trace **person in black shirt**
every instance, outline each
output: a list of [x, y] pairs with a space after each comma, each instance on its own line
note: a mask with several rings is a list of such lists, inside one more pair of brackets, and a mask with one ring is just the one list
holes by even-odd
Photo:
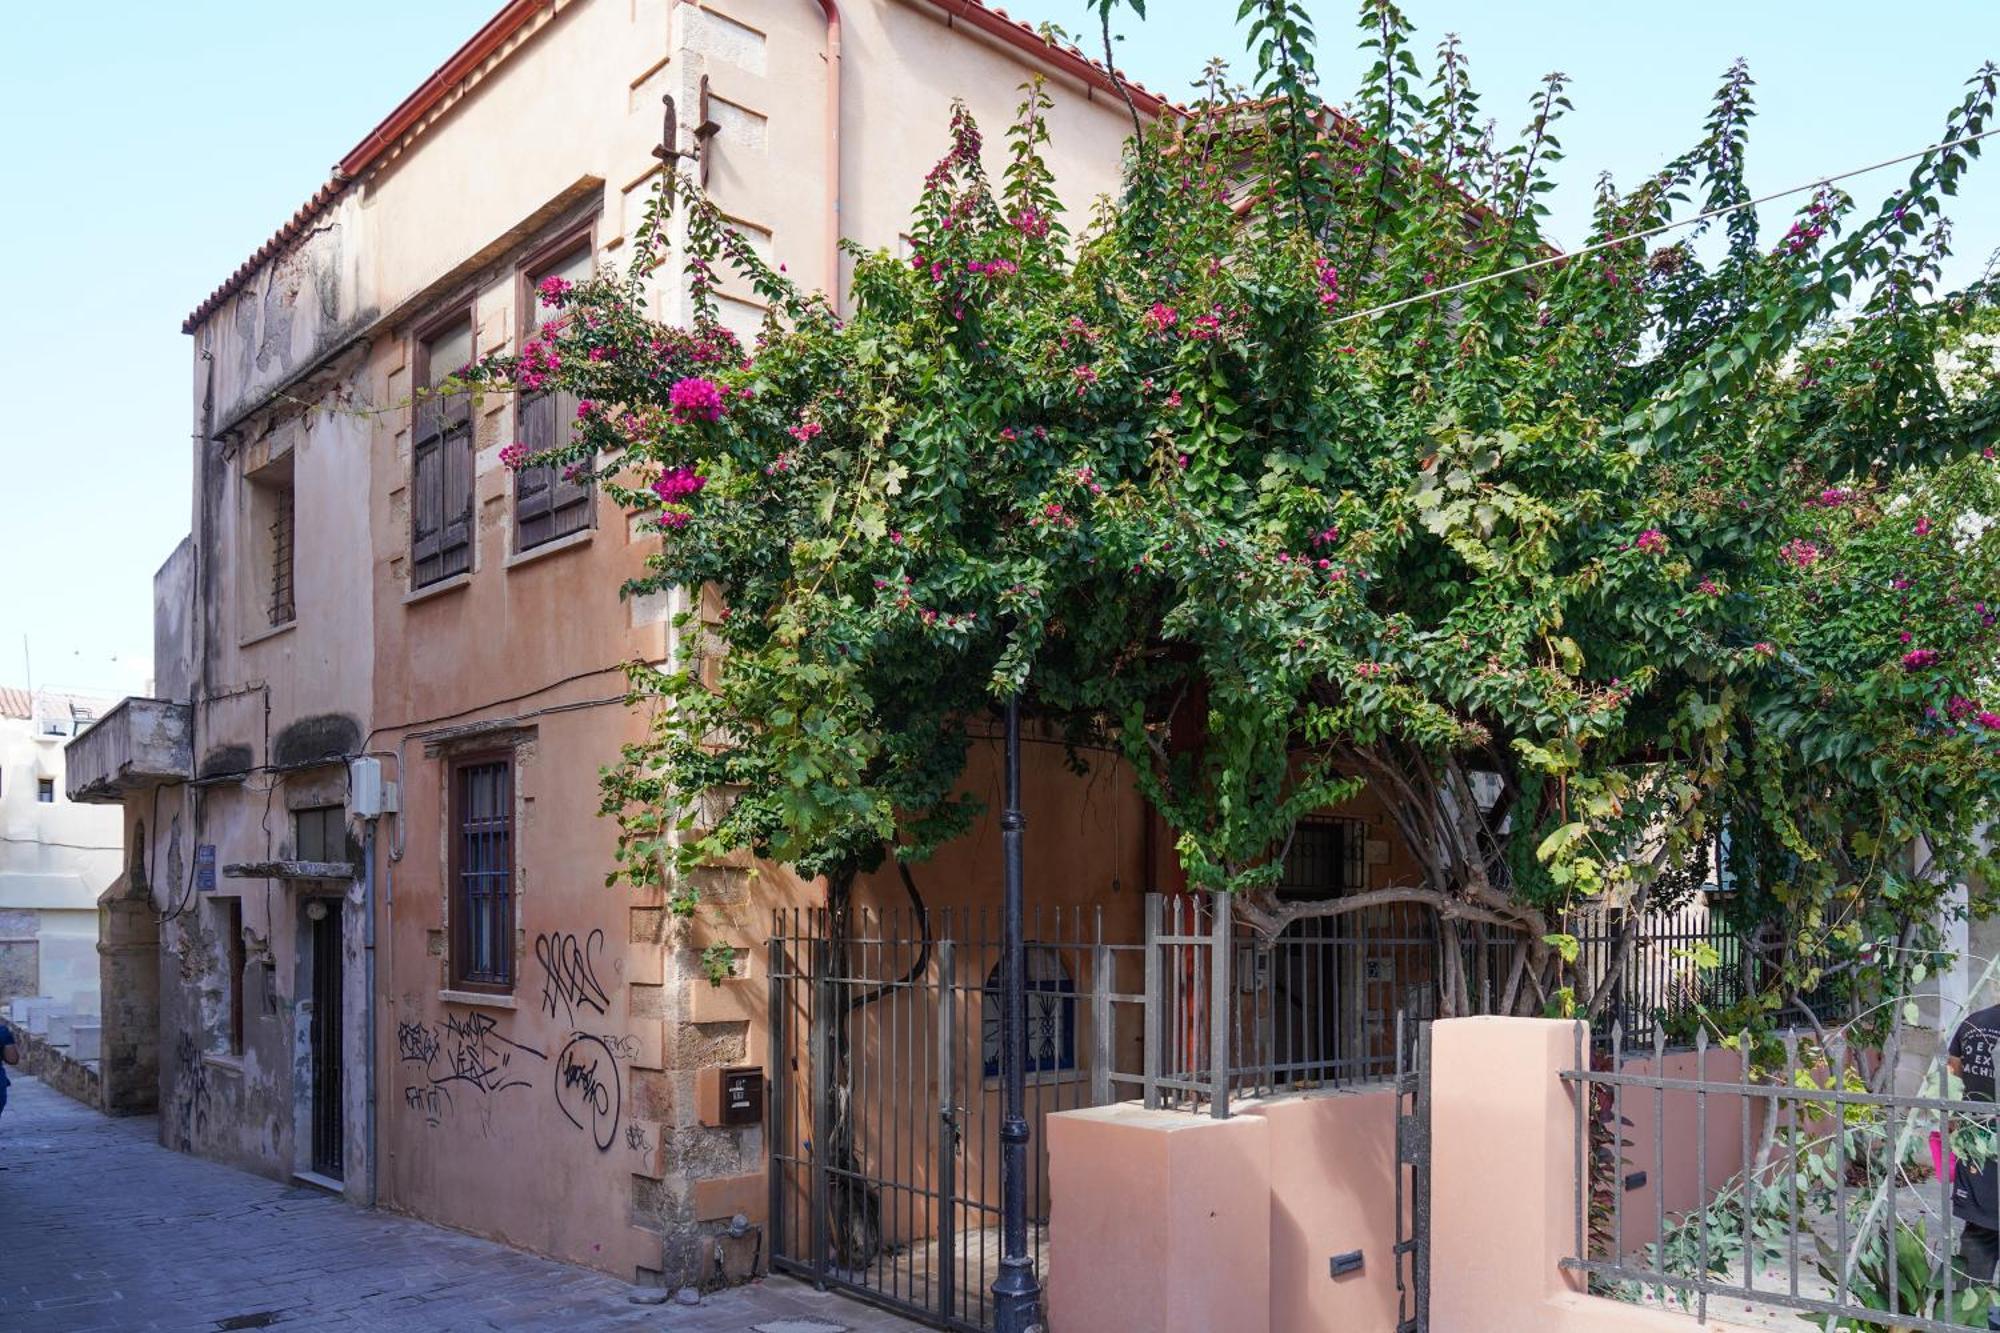
[[[1952, 1184], [1953, 1212], [1965, 1222], [1958, 1252], [1964, 1273], [1977, 1281], [1992, 1282], [2000, 1252], [2000, 1163], [1991, 1158], [1974, 1171], [1961, 1164], [1954, 1173]], [[1994, 1102], [1996, 1049], [2000, 1047], [2000, 1004], [1970, 1013], [1955, 1030], [1949, 1046], [1949, 1069], [1963, 1080], [1965, 1101]], [[1947, 1144], [1943, 1155], [1947, 1164], [1951, 1161]]]

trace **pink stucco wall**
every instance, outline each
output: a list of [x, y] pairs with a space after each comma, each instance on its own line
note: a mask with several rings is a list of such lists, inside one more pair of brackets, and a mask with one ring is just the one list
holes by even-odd
[[[1387, 1087], [1243, 1103], [1228, 1120], [1122, 1105], [1050, 1116], [1048, 1126], [1052, 1196], [1048, 1281], [1050, 1326], [1063, 1331], [1213, 1330], [1249, 1333], [1315, 1329], [1387, 1329], [1395, 1326], [1394, 1095]], [[1363, 1271], [1336, 1279], [1328, 1271], [1331, 1255], [1357, 1249], [1364, 1253]]]
[[[1394, 1097], [1387, 1088], [1248, 1103], [1229, 1121], [1119, 1105], [1052, 1116], [1048, 1123], [1054, 1200], [1047, 1280], [1050, 1325], [1063, 1333], [1301, 1332], [1328, 1329], [1375, 1333], [1395, 1324]], [[1544, 1020], [1476, 1018], [1439, 1022], [1432, 1031], [1431, 1327], [1447, 1333], [1688, 1333], [1687, 1315], [1593, 1298], [1560, 1265], [1576, 1238], [1576, 1108], [1561, 1073], [1574, 1064], [1574, 1025]], [[1329, 1277], [1328, 1256], [1356, 1247], [1366, 1254], [1363, 1273], [1339, 1281]], [[1742, 1333], [1739, 1327], [1710, 1321], [1715, 1333]]]
[[[1614, 1222], [1619, 1253], [1636, 1255], [1658, 1239], [1662, 1210], [1668, 1220], [1687, 1212], [1742, 1170], [1747, 1153], [1755, 1155], [1763, 1125], [1763, 1105], [1739, 1096], [1708, 1094], [1699, 1097], [1693, 1091], [1654, 1091], [1627, 1088], [1613, 1107], [1622, 1125], [1624, 1176], [1644, 1172], [1644, 1183], [1623, 1193]], [[1669, 1078], [1686, 1079], [1702, 1074], [1710, 1081], [1731, 1082], [1743, 1076], [1741, 1056], [1732, 1050], [1708, 1050], [1705, 1067], [1695, 1051], [1667, 1052], [1663, 1058], [1626, 1059], [1623, 1071], [1644, 1076], [1664, 1071]], [[1701, 1119], [1707, 1122], [1707, 1148], [1705, 1164], [1698, 1153], [1696, 1128]], [[1666, 1126], [1656, 1145], [1655, 1126]]]

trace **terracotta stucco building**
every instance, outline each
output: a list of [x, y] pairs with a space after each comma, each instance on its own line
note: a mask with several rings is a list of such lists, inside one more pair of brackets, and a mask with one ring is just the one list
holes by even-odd
[[[767, 1200], [765, 1126], [718, 1123], [716, 1069], [762, 1065], [769, 1047], [766, 948], [772, 910], [819, 901], [780, 867], [713, 866], [691, 922], [604, 883], [615, 830], [597, 815], [597, 770], [638, 727], [622, 703], [621, 662], [671, 658], [682, 596], [620, 601], [651, 540], [596, 491], [501, 466], [503, 446], [560, 427], [560, 404], [500, 396], [441, 404], [418, 391], [474, 356], [513, 347], [536, 319], [532, 286], [544, 276], [622, 267], [661, 166], [663, 97], [678, 109], [677, 170], [695, 175], [744, 235], [809, 285], [839, 288], [837, 239], [894, 250], [926, 169], [946, 148], [950, 101], [963, 97], [997, 146], [1028, 78], [1050, 81], [1053, 168], [1077, 214], [1115, 183], [1130, 113], [1100, 69], [968, 0], [514, 0], [344, 158], [325, 187], [191, 314], [194, 502], [190, 537], [156, 576], [157, 699], [129, 699], [72, 747], [68, 787], [80, 799], [122, 803], [131, 863], [114, 890], [160, 977], [132, 979], [117, 1043], [157, 1059], [162, 1136], [173, 1146], [633, 1277], [703, 1280], [758, 1264]], [[1139, 799], [1115, 771], [1084, 792], [1046, 746], [1028, 774], [1044, 902], [1102, 905], [1136, 931], [1151, 845]], [[998, 860], [988, 829], [923, 872], [933, 908], [992, 900]], [[672, 264], [649, 291], [656, 316], [682, 320], [689, 295]], [[751, 293], [724, 281], [724, 318], [748, 335], [764, 314]], [[728, 950], [732, 976], [712, 984], [698, 960]], [[868, 902], [903, 901], [892, 874], [863, 890]], [[967, 781], [992, 785], [991, 755], [982, 750]]]

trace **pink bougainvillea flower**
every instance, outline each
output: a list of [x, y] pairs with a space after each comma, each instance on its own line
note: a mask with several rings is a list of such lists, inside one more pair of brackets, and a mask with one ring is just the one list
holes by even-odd
[[1752, 651], [1761, 656], [1771, 656], [1775, 651], [1774, 645], [1767, 641], [1760, 641], [1752, 645]]
[[683, 422], [697, 421], [712, 422], [719, 420], [725, 411], [722, 389], [715, 382], [704, 377], [688, 377], [677, 380], [669, 390], [669, 402], [676, 419]]
[[1913, 530], [1916, 536], [1927, 536], [1932, 530], [1932, 524], [1928, 516], [1921, 516], [1916, 520]]
[[524, 444], [516, 442], [501, 449], [499, 456], [501, 463], [510, 470], [518, 470], [523, 464], [530, 453]]
[[1783, 546], [1780, 550], [1780, 555], [1783, 560], [1801, 569], [1810, 567], [1820, 559], [1821, 551], [1814, 543], [1801, 539], [1794, 539]]
[[1340, 293], [1337, 268], [1331, 260], [1324, 258], [1315, 259], [1315, 270], [1319, 285], [1318, 301], [1324, 309], [1330, 309], [1339, 303]]
[[1141, 316], [1141, 321], [1148, 331], [1155, 334], [1162, 334], [1173, 328], [1177, 324], [1179, 316], [1176, 308], [1167, 304], [1156, 302]]
[[597, 407], [594, 401], [585, 399], [578, 402], [575, 415], [578, 420], [587, 420], [596, 413]]
[[666, 509], [658, 517], [659, 526], [664, 530], [670, 530], [677, 529], [687, 524], [692, 516], [689, 512], [683, 509]]
[[1936, 649], [1918, 648], [1907, 653], [1900, 659], [1904, 671], [1915, 671], [1927, 668], [1935, 664], [1940, 655]]
[[1979, 711], [1978, 706], [1973, 700], [1953, 694], [1947, 703], [1946, 714], [1952, 721], [1961, 721]]
[[2000, 714], [1992, 711], [1980, 711], [1974, 719], [1981, 728], [1988, 730], [2000, 730]]
[[1164, 401], [1165, 405], [1170, 408], [1179, 408], [1182, 403], [1182, 396], [1178, 390], [1173, 390], [1167, 396]]
[[544, 306], [560, 307], [573, 291], [573, 284], [557, 275], [551, 274], [543, 279], [536, 288], [541, 302]]
[[1713, 579], [1705, 577], [1698, 582], [1698, 589], [1702, 594], [1712, 597], [1721, 595], [1721, 589]]
[[706, 485], [706, 477], [696, 473], [691, 466], [682, 465], [666, 472], [652, 484], [651, 489], [662, 500], [670, 503], [682, 500], [701, 491]]
[[1664, 551], [1668, 544], [1664, 533], [1653, 527], [1642, 532], [1632, 544], [1639, 551], [1649, 554], [1657, 554]]

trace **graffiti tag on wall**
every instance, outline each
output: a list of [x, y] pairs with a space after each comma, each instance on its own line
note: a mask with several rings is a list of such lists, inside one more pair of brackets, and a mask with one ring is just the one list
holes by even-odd
[[558, 1056], [553, 1087], [559, 1109], [574, 1126], [588, 1131], [600, 1152], [608, 1151], [616, 1140], [622, 1101], [620, 1076], [612, 1040], [579, 1031], [573, 1034]]
[[496, 1019], [482, 1012], [464, 1016], [448, 1014], [442, 1027], [420, 1021], [398, 1023], [399, 1060], [417, 1067], [416, 1081], [404, 1088], [405, 1106], [421, 1111], [429, 1124], [437, 1125], [447, 1110], [455, 1109], [458, 1094], [474, 1096], [483, 1119], [490, 1117], [493, 1098], [502, 1092], [531, 1086], [531, 1080], [521, 1076], [514, 1063], [516, 1055], [546, 1062], [546, 1053], [498, 1033]]
[[605, 1015], [610, 996], [595, 974], [595, 962], [604, 945], [604, 932], [594, 928], [582, 939], [572, 933], [541, 934], [536, 937], [535, 954], [544, 974], [541, 1002], [543, 1011], [552, 1018], [560, 1016], [566, 1023], [575, 1024], [578, 1007]]

